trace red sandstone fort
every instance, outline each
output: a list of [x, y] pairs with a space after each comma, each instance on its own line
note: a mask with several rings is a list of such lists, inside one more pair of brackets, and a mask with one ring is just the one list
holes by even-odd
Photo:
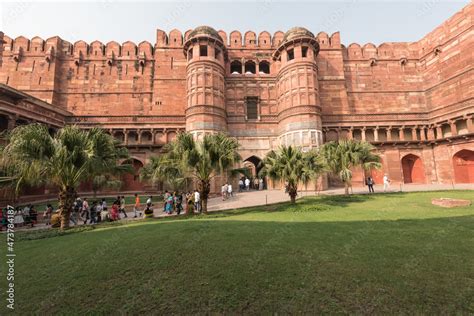
[[[339, 34], [314, 33], [298, 27], [276, 34], [233, 31], [229, 34], [204, 25], [182, 33], [175, 29], [168, 34], [157, 29], [155, 43], [77, 42], [73, 44], [58, 37], [48, 39], [20, 37], [13, 39], [0, 32], [0, 123], [2, 131], [18, 125], [33, 122], [47, 123], [53, 130], [67, 124], [76, 124], [84, 128], [101, 125], [130, 150], [136, 171], [181, 131], [189, 131], [198, 138], [207, 132], [224, 131], [238, 139], [244, 163], [257, 164], [269, 150], [284, 144], [311, 148], [332, 140], [350, 138], [369, 141], [376, 146], [383, 160], [383, 169], [373, 173], [377, 183], [385, 172], [393, 181], [403, 183], [474, 183], [474, 59], [473, 2], [463, 9], [417, 42], [342, 45]], [[144, 189], [136, 174], [127, 178], [122, 189], [130, 191]], [[358, 173], [354, 182], [360, 181], [363, 173]]]

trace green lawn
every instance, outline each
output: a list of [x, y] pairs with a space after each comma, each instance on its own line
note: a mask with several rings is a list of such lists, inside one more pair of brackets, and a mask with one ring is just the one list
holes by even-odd
[[[164, 219], [105, 226], [55, 237], [17, 241], [16, 246], [16, 314], [23, 314], [180, 314], [251, 314], [288, 313], [465, 314], [474, 313], [474, 206], [451, 209], [438, 208], [430, 204], [432, 197], [454, 197], [474, 200], [474, 191], [449, 191], [422, 193], [399, 193], [383, 195], [359, 195], [348, 197], [315, 197], [302, 199], [294, 206], [282, 204], [265, 207], [228, 211], [186, 219]], [[5, 294], [2, 289], [0, 314], [4, 314]], [[50, 231], [29, 236], [47, 237]], [[2, 275], [1, 280], [3, 290], [6, 278]], [[28, 235], [17, 235], [24, 240]]]

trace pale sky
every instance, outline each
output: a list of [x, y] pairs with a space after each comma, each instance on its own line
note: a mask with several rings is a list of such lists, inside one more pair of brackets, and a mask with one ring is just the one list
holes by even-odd
[[242, 34], [249, 30], [258, 33], [265, 30], [272, 34], [278, 30], [285, 31], [294, 26], [304, 26], [316, 34], [321, 31], [329, 33], [340, 31], [343, 44], [347, 45], [353, 42], [363, 44], [371, 42], [377, 45], [383, 42], [410, 41], [417, 41], [469, 3], [469, 0], [441, 0], [367, 1], [361, 0], [311, 1], [275, 1], [271, 0], [255, 1], [158, 1], [136, 2], [111, 0], [81, 2], [9, 2], [0, 4], [0, 30], [12, 38], [23, 35], [29, 38], [39, 36], [45, 39], [57, 35], [66, 40], [73, 42], [81, 39], [89, 42], [99, 40], [105, 43], [114, 40], [120, 43], [130, 40], [136, 43], [147, 40], [155, 44], [155, 32], [157, 28], [169, 31], [175, 28], [183, 32], [200, 25], [208, 25], [226, 31], [228, 35], [232, 30], [239, 30]]

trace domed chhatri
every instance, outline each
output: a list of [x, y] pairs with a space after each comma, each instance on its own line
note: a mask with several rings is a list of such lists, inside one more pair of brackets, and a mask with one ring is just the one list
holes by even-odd
[[222, 40], [220, 36], [216, 30], [211, 27], [207, 26], [197, 26], [189, 35], [189, 39], [198, 35], [206, 35], [214, 38], [220, 40]]
[[284, 34], [283, 41], [284, 42], [292, 40], [303, 37], [309, 37], [314, 38], [314, 34], [305, 28], [301, 27], [294, 27], [290, 29]]

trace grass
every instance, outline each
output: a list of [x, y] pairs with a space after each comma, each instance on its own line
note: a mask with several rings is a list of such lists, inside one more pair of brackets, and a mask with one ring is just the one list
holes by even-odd
[[[427, 314], [474, 314], [474, 207], [444, 209], [430, 205], [432, 197], [445, 197], [474, 199], [473, 191], [406, 193], [305, 198], [293, 206], [285, 203], [263, 207], [227, 211], [191, 218], [171, 218], [102, 226], [43, 239], [18, 241], [15, 245], [16, 257], [16, 313], [21, 314], [212, 314], [326, 313]], [[5, 294], [2, 290], [1, 302], [5, 302]], [[2, 273], [2, 289], [6, 279]]]

